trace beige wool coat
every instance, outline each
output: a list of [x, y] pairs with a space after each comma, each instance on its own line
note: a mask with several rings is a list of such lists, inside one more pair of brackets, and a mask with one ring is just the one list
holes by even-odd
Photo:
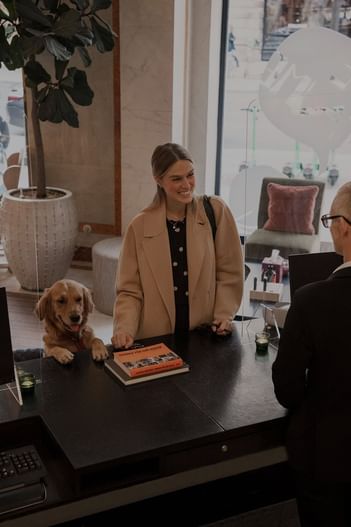
[[[116, 300], [114, 308], [114, 332], [123, 331], [136, 338], [144, 338], [173, 333], [175, 325], [175, 305], [171, 257], [166, 218], [166, 207], [164, 202], [160, 207], [142, 212], [133, 219], [125, 234], [118, 264], [116, 284]], [[221, 198], [213, 196], [211, 201], [216, 217], [217, 232], [214, 244], [210, 223], [206, 215], [201, 197], [194, 197], [192, 204], [187, 206], [186, 229], [189, 299], [189, 322], [190, 330], [203, 323], [210, 323], [215, 319], [231, 319], [236, 313], [241, 303], [243, 287], [243, 257], [238, 232], [230, 210]]]

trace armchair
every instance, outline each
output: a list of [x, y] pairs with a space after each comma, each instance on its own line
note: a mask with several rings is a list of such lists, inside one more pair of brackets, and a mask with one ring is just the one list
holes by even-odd
[[19, 165], [11, 165], [6, 168], [2, 175], [3, 179], [3, 183], [6, 189], [8, 190], [17, 188], [18, 186], [20, 175], [21, 166]]
[[7, 166], [20, 165], [22, 161], [21, 158], [22, 157], [20, 152], [14, 152], [8, 156], [7, 159]]
[[265, 257], [271, 255], [272, 249], [278, 249], [282, 257], [287, 258], [291, 254], [319, 252], [319, 234], [320, 214], [324, 191], [325, 183], [317, 180], [308, 181], [303, 179], [273, 178], [264, 178], [262, 182], [258, 214], [258, 228], [246, 239], [245, 248], [245, 260], [260, 261]]

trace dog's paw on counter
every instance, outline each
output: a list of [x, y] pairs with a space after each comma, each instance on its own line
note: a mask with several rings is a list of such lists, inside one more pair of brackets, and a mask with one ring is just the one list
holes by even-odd
[[73, 280], [62, 279], [56, 282], [49, 288], [45, 289], [44, 293], [36, 305], [35, 311], [40, 320], [45, 320], [45, 333], [43, 338], [45, 356], [54, 358], [62, 364], [69, 364], [74, 358], [74, 354], [84, 349], [90, 350], [94, 360], [101, 361], [108, 357], [108, 352], [102, 340], [96, 337], [93, 330], [88, 324], [88, 317], [94, 307], [90, 291], [82, 284]]

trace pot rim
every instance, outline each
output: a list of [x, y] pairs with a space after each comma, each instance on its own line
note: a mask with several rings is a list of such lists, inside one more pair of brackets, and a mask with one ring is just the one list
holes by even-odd
[[47, 189], [57, 191], [62, 193], [64, 195], [50, 198], [25, 198], [18, 196], [14, 196], [11, 194], [27, 190], [33, 190], [37, 188], [35, 185], [30, 187], [26, 187], [22, 189], [21, 188], [11, 189], [4, 192], [2, 196], [4, 200], [5, 199], [26, 203], [31, 203], [38, 202], [43, 203], [43, 202], [47, 203], [59, 200], [67, 199], [72, 197], [73, 195], [70, 190], [64, 189], [58, 187], [54, 187], [48, 186]]

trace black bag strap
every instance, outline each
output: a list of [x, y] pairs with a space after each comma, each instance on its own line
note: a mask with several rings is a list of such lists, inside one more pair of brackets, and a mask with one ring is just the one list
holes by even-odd
[[216, 220], [212, 204], [211, 205], [210, 197], [206, 195], [203, 195], [203, 202], [204, 208], [210, 224], [212, 230], [213, 240], [215, 240], [216, 232], [217, 228], [216, 224]]
[[[213, 240], [215, 240], [216, 232], [217, 228], [216, 224], [216, 220], [212, 204], [211, 205], [210, 197], [206, 195], [203, 195], [203, 203], [205, 211], [212, 229]], [[245, 277], [244, 279], [246, 280], [250, 272], [250, 268], [245, 263], [244, 267], [245, 271]]]

